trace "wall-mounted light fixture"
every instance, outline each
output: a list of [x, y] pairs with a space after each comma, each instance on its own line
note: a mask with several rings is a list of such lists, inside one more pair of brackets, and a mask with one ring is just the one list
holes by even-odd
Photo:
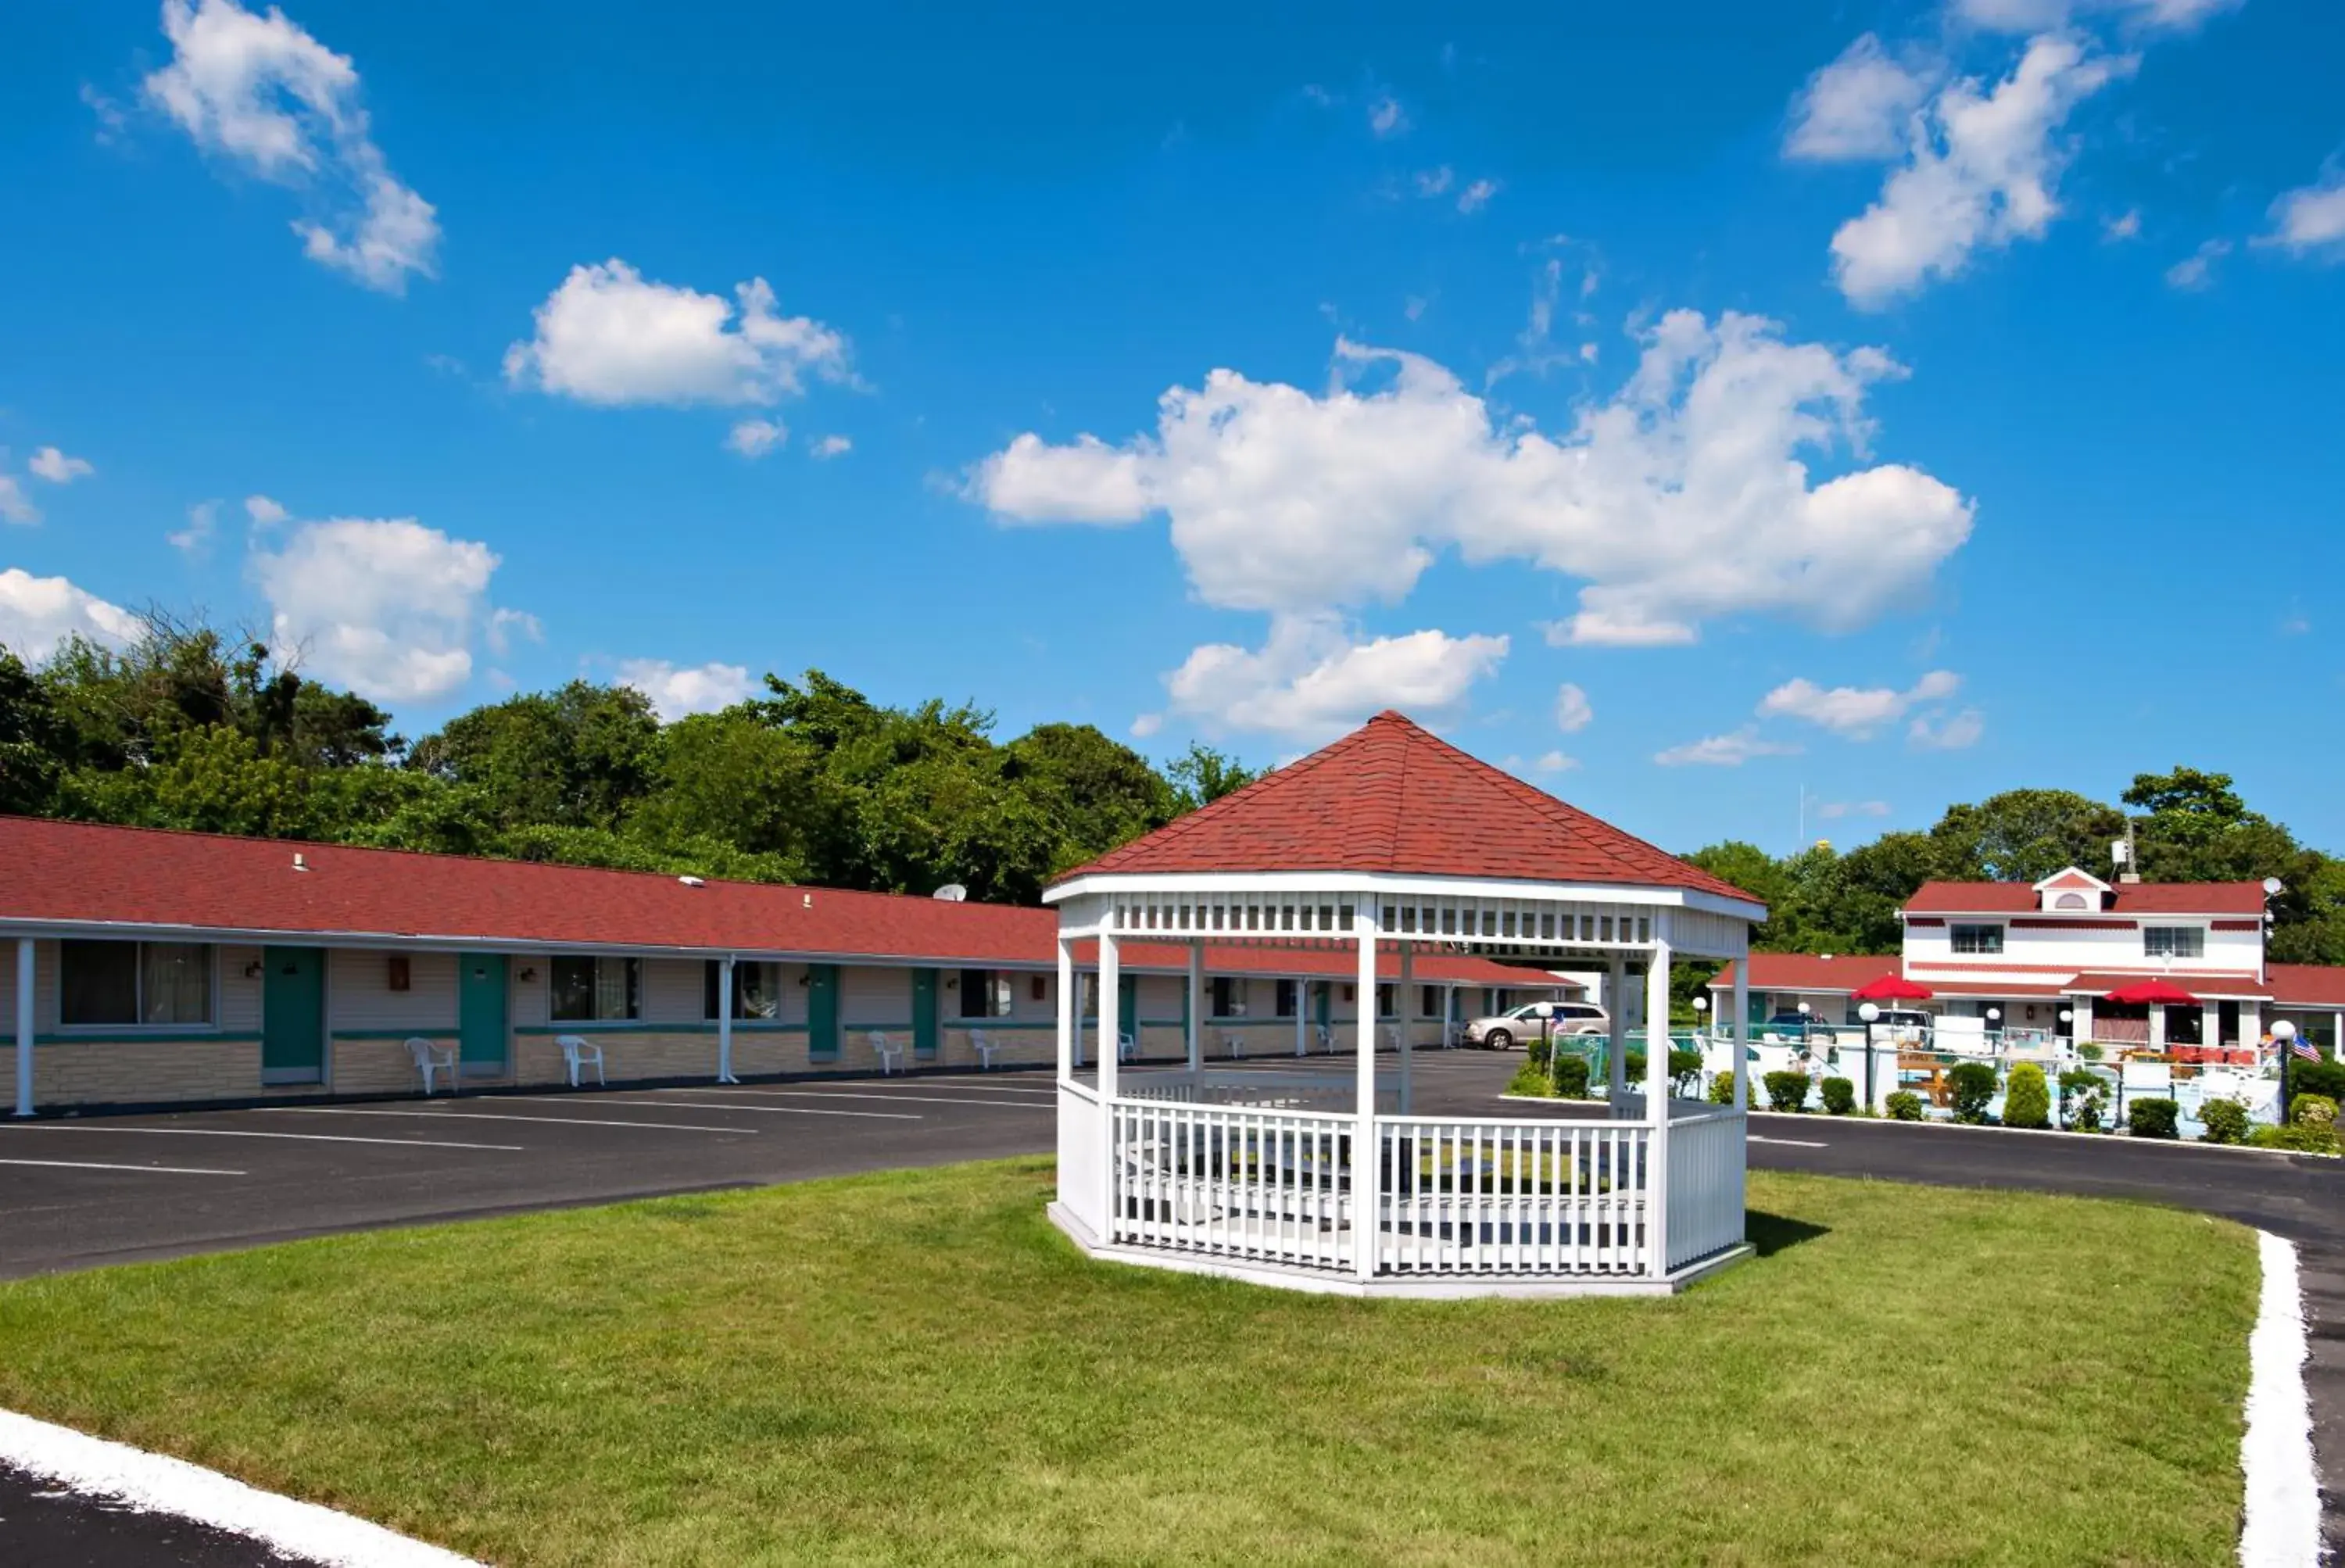
[[534, 967], [524, 967], [520, 972], [519, 978], [522, 983], [533, 983], [536, 978]]
[[389, 954], [387, 968], [387, 987], [391, 992], [399, 993], [409, 992], [411, 984], [411, 968], [410, 957], [402, 953]]
[[244, 977], [248, 981], [259, 979], [262, 972], [263, 966], [258, 960], [245, 966], [243, 972]]

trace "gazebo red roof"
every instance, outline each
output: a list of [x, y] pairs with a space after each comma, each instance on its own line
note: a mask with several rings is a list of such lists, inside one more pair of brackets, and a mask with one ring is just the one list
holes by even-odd
[[1168, 874], [1238, 871], [1339, 871], [1625, 885], [1684, 890], [1758, 904], [1756, 897], [1452, 747], [1396, 711], [1386, 709], [1353, 734], [1060, 878], [1061, 882], [1091, 874]]

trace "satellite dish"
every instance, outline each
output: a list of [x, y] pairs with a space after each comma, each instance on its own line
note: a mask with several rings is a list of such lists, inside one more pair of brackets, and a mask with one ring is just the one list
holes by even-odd
[[2261, 887], [2267, 896], [2275, 896], [2284, 891], [2284, 883], [2276, 876], [2264, 878]]
[[965, 901], [969, 892], [964, 885], [957, 883], [948, 883], [935, 890], [932, 896], [935, 900], [954, 902]]

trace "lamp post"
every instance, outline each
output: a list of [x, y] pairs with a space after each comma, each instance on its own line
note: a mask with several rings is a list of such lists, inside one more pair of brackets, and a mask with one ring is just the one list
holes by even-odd
[[[1706, 1031], [1704, 1025], [1710, 1004], [1707, 996], [1698, 994], [1692, 999], [1691, 1005], [1696, 1016], [1694, 1028], [1696, 1050], [1701, 1054], [1706, 1063]], [[1696, 1081], [1700, 1085], [1700, 1077], [1698, 1074]]]
[[1857, 1009], [1859, 1017], [1865, 1026], [1865, 1083], [1866, 1103], [1869, 1111], [1878, 1109], [1875, 1095], [1874, 1063], [1874, 1027], [1881, 1015], [1881, 1009], [1876, 1003], [1867, 1001]]
[[2000, 1038], [2001, 1032], [1999, 1026], [2003, 1014], [2000, 1008], [1990, 1006], [1985, 1011], [1984, 1016], [1989, 1027], [1989, 1032], [1998, 1036], [1995, 1044], [1999, 1053], [2003, 1044]]
[[2270, 1031], [2279, 1054], [2279, 1121], [2284, 1127], [2289, 1120], [2289, 1064], [2296, 1027], [2291, 1021], [2282, 1018], [2273, 1023]]

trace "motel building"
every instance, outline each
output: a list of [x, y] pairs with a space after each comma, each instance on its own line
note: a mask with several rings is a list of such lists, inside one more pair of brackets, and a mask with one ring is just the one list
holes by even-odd
[[[1059, 919], [1052, 910], [0, 817], [0, 1086], [18, 1114], [421, 1094], [423, 1060], [454, 1063], [462, 1091], [554, 1085], [598, 1076], [616, 1084], [1053, 1064], [1059, 1013]], [[1284, 1057], [1341, 1049], [1358, 1013], [1361, 974], [1345, 951], [1218, 942], [1203, 946], [1198, 1012], [1202, 1048], [1213, 1057]], [[1404, 1022], [1397, 954], [1380, 962], [1374, 1001], [1383, 1028], [1438, 1047], [1456, 1020], [1580, 991], [1538, 967], [1454, 951], [1416, 954]], [[1132, 1060], [1181, 1058], [1190, 1030], [1189, 946], [1142, 940], [1125, 943], [1109, 1015]], [[1096, 1054], [1101, 998], [1093, 973], [1079, 974], [1077, 1058]], [[447, 1093], [447, 1067], [435, 1064], [433, 1088]]]
[[[1711, 984], [1712, 1015], [1724, 1022], [1736, 983], [1747, 985], [1748, 1023], [1761, 1044], [1865, 1029], [1858, 1013], [1867, 990], [1898, 978], [1927, 992], [1927, 998], [1881, 1003], [1898, 1021], [1887, 1031], [1906, 1038], [1924, 1029], [1939, 1050], [2065, 1051], [2094, 1044], [2109, 1058], [2130, 1053], [2242, 1067], [2262, 1064], [2275, 1024], [2285, 1019], [2302, 1038], [2332, 1052], [2345, 1034], [2345, 967], [2270, 963], [2265, 954], [2267, 891], [2257, 882], [2193, 883], [2106, 882], [2073, 866], [2036, 884], [1930, 881], [1901, 907], [1902, 951], [1894, 957], [1753, 952], [1745, 976], [1731, 965]], [[2171, 1000], [2119, 1002], [2110, 995], [2156, 982]], [[1903, 1015], [1926, 1013], [1926, 1025]]]

